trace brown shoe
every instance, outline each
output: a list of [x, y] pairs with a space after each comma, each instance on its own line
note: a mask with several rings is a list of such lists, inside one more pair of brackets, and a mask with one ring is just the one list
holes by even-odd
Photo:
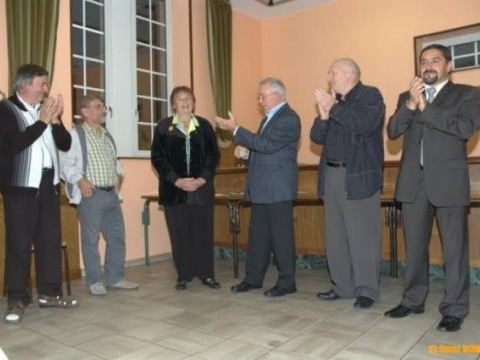
[[74, 297], [64, 297], [59, 295], [55, 296], [39, 295], [38, 302], [39, 307], [45, 307], [66, 308], [78, 307], [78, 302], [76, 298]]
[[8, 306], [4, 316], [4, 321], [7, 323], [18, 323], [22, 320], [24, 312], [24, 305], [23, 303], [19, 301], [15, 301], [8, 304]]

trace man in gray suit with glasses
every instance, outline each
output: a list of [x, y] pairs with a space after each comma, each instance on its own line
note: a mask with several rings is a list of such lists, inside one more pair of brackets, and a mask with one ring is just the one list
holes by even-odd
[[296, 291], [295, 276], [295, 251], [293, 221], [293, 202], [297, 194], [297, 148], [301, 127], [300, 118], [286, 101], [286, 90], [283, 82], [275, 78], [266, 78], [259, 83], [258, 102], [265, 114], [257, 132], [253, 133], [239, 125], [233, 115], [229, 113], [229, 119], [217, 118], [218, 125], [223, 129], [233, 131], [235, 142], [239, 145], [235, 149], [235, 157], [247, 160], [248, 167], [245, 200], [252, 202], [245, 279], [231, 288], [232, 292], [239, 293], [262, 287], [264, 278], [272, 252], [279, 274], [278, 279], [274, 287], [263, 294], [268, 297], [275, 297], [287, 295]]

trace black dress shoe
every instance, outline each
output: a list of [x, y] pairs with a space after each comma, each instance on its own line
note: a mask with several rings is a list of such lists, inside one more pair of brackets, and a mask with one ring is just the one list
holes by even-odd
[[437, 327], [438, 330], [448, 332], [452, 332], [460, 330], [462, 322], [462, 319], [452, 316], [444, 316], [440, 322]]
[[396, 307], [389, 310], [384, 313], [385, 316], [393, 318], [402, 318], [407, 316], [413, 313], [415, 314], [419, 314], [424, 312], [424, 309], [418, 309], [410, 308], [404, 305], [401, 304], [397, 306]]
[[265, 292], [264, 295], [267, 297], [278, 297], [293, 293], [297, 291], [296, 287], [294, 287], [287, 289], [280, 288], [276, 286], [274, 286], [274, 287]]
[[354, 303], [354, 307], [359, 308], [365, 308], [363, 309], [369, 308], [374, 304], [374, 300], [368, 297], [362, 296], [358, 296], [360, 297], [357, 297], [355, 302]]
[[202, 284], [212, 289], [217, 289], [221, 287], [220, 283], [218, 283], [215, 279], [211, 278], [206, 278], [201, 280]]
[[187, 280], [178, 280], [176, 284], [175, 289], [180, 291], [181, 290], [185, 290], [187, 286]]
[[316, 295], [317, 297], [318, 298], [322, 300], [336, 300], [342, 298], [332, 289], [326, 292], [320, 292]]
[[258, 289], [262, 288], [262, 285], [253, 285], [248, 283], [244, 281], [243, 281], [238, 284], [231, 287], [231, 291], [236, 293], [245, 292], [246, 292], [253, 289]]

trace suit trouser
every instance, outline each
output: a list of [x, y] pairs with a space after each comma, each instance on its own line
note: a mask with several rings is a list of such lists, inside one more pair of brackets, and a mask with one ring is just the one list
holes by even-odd
[[213, 229], [213, 204], [201, 205], [181, 204], [183, 205], [165, 206], [164, 208], [166, 220], [171, 242], [173, 258], [177, 273], [178, 280], [185, 280], [189, 281], [195, 276], [201, 279], [210, 278], [214, 278]]
[[352, 200], [347, 199], [346, 190], [346, 169], [329, 167], [327, 165], [325, 175], [325, 185], [324, 198], [326, 251], [331, 279], [334, 284], [334, 289], [339, 296], [347, 298], [362, 296], [377, 300], [379, 296], [379, 289], [381, 258], [380, 191], [367, 198]]
[[276, 286], [282, 289], [290, 289], [295, 287], [295, 250], [293, 220], [293, 201], [283, 201], [283, 202], [264, 204], [252, 204], [247, 252], [245, 281], [250, 284], [255, 285], [262, 285], [267, 268], [269, 264], [272, 251], [274, 256], [274, 261], [278, 271], [278, 278]]
[[124, 221], [119, 199], [116, 191], [107, 191], [95, 189], [91, 197], [85, 198], [84, 196], [78, 206], [78, 212], [81, 228], [81, 240], [82, 254], [85, 267], [86, 278], [86, 282], [88, 286], [98, 282], [104, 282], [104, 278], [101, 263], [101, 258], [98, 247], [99, 235], [101, 232], [106, 243], [104, 267], [106, 285], [111, 286], [118, 282], [124, 278], [124, 270], [126, 250]]
[[464, 206], [446, 207], [435, 207], [429, 201], [426, 195], [422, 176], [420, 189], [413, 203], [402, 203], [402, 209], [406, 246], [406, 269], [404, 291], [402, 304], [411, 308], [423, 309], [429, 289], [429, 245], [434, 216], [436, 217], [439, 229], [443, 255], [445, 276], [445, 292], [439, 307], [440, 313], [445, 316], [453, 316], [463, 319], [469, 312], [469, 272], [468, 249], [468, 222], [467, 215], [468, 207]]
[[6, 265], [8, 301], [21, 301], [25, 304], [29, 304], [28, 283], [30, 276], [31, 250], [33, 244], [35, 248], [35, 259], [37, 290], [39, 294], [50, 296], [62, 295], [61, 243], [60, 211], [58, 194], [53, 182], [53, 171], [43, 173], [38, 193], [34, 196], [15, 194], [4, 194], [4, 199], [6, 234]]

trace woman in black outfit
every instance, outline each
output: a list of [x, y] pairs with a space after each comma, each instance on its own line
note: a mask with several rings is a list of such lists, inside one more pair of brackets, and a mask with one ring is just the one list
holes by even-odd
[[160, 120], [156, 128], [151, 149], [151, 161], [159, 175], [159, 203], [164, 206], [165, 216], [171, 242], [173, 257], [177, 273], [176, 290], [186, 290], [187, 283], [195, 276], [201, 279], [203, 285], [216, 289], [221, 287], [214, 277], [213, 227], [214, 179], [215, 169], [219, 161], [220, 156], [215, 133], [209, 121], [194, 114], [195, 98], [192, 90], [184, 85], [174, 88], [170, 96], [170, 101], [174, 116]]

